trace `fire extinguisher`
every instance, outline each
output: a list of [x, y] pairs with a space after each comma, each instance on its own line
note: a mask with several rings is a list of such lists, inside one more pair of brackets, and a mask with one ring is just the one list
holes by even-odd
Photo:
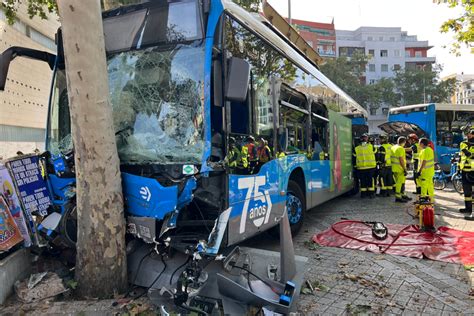
[[419, 221], [419, 227], [421, 231], [427, 231], [432, 232], [436, 231], [435, 224], [434, 225], [435, 218], [434, 207], [432, 202], [427, 198], [420, 197], [419, 201], [416, 204], [416, 209], [418, 213]]

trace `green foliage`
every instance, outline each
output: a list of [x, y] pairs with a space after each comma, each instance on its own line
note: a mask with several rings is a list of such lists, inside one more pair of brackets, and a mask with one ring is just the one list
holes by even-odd
[[[27, 7], [27, 11], [30, 18], [37, 16], [43, 19], [47, 19], [47, 12], [51, 13], [57, 11], [56, 0], [26, 0]], [[21, 0], [2, 0], [0, 3], [0, 8], [4, 11], [7, 18], [7, 22], [10, 24], [13, 24], [15, 20], [18, 7], [22, 2]]]
[[[461, 45], [466, 45], [467, 47], [471, 47], [471, 52], [474, 53], [474, 49], [473, 45], [474, 41], [474, 0], [448, 0], [444, 2], [446, 2], [450, 8], [460, 7], [463, 13], [459, 17], [447, 20], [441, 26], [440, 31], [443, 33], [453, 32], [455, 41], [451, 45], [451, 52], [457, 55], [460, 55], [460, 51]], [[438, 3], [442, 3], [439, 0]]]
[[360, 104], [367, 109], [377, 109], [383, 104], [396, 104], [396, 95], [394, 92], [394, 84], [392, 80], [387, 78], [382, 79], [376, 83], [371, 85], [366, 85], [364, 76], [368, 59], [364, 54], [356, 53], [349, 59], [345, 57], [339, 57], [335, 59], [329, 59], [326, 63], [321, 66], [321, 70], [325, 75]]
[[451, 95], [455, 88], [456, 82], [454, 78], [442, 81], [438, 78], [441, 71], [441, 66], [436, 66], [432, 69], [419, 70], [417, 69], [404, 69], [397, 71], [394, 81], [397, 91], [399, 103], [402, 105], [413, 104], [417, 104], [427, 102], [448, 102]]
[[250, 12], [259, 12], [259, 7], [262, 2], [261, 0], [232, 0], [236, 3], [245, 9]]

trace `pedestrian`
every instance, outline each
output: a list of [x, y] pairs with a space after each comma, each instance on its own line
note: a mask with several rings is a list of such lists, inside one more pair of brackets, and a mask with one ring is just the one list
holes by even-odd
[[417, 180], [418, 180], [418, 175], [417, 177], [416, 173], [419, 168], [419, 156], [421, 149], [420, 150], [419, 140], [418, 136], [413, 133], [408, 136], [408, 142], [410, 146], [409, 152], [411, 152], [411, 162], [413, 165], [414, 176], [414, 180], [416, 187], [416, 191], [412, 193], [420, 195], [421, 191], [421, 187]]
[[373, 176], [376, 167], [376, 163], [374, 151], [372, 145], [368, 143], [368, 134], [363, 134], [361, 138], [361, 144], [355, 148], [356, 162], [356, 167], [359, 179], [360, 179], [360, 184], [361, 198], [369, 197], [370, 198], [375, 198], [375, 184]]
[[379, 196], [384, 197], [389, 197], [390, 193], [393, 189], [393, 176], [391, 164], [392, 145], [388, 143], [388, 137], [385, 135], [381, 135], [379, 139], [381, 144], [378, 148], [376, 156], [377, 162], [379, 169], [379, 177], [380, 191]]
[[460, 147], [460, 162], [459, 166], [461, 171], [462, 177], [462, 181], [464, 196], [465, 208], [460, 209], [460, 213], [466, 213], [465, 220], [474, 220], [474, 215], [472, 211], [473, 194], [474, 178], [474, 128], [470, 128], [466, 141], [461, 142]]
[[420, 198], [425, 198], [429, 199], [434, 204], [434, 187], [433, 178], [435, 173], [434, 164], [434, 152], [429, 145], [429, 140], [426, 138], [421, 138], [419, 141], [419, 164], [418, 169], [414, 171], [417, 175], [418, 183], [420, 186]]
[[395, 182], [395, 202], [401, 203], [405, 203], [411, 199], [405, 193], [403, 188], [404, 186], [407, 173], [406, 156], [405, 149], [406, 139], [404, 136], [400, 136], [397, 140], [397, 145], [392, 146], [391, 160], [392, 170]]

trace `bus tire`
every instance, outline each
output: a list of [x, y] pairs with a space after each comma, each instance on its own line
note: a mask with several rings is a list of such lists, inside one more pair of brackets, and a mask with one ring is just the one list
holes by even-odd
[[287, 192], [287, 199], [286, 204], [291, 231], [293, 237], [299, 232], [303, 225], [305, 214], [306, 208], [304, 196], [303, 192], [298, 183], [292, 180], [289, 180]]

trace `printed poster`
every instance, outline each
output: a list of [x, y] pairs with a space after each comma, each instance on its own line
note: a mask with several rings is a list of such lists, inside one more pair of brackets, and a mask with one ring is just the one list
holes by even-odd
[[353, 178], [352, 174], [353, 170], [352, 165], [352, 124], [350, 119], [333, 111], [329, 111], [330, 145], [331, 177], [331, 191], [336, 191], [338, 192], [353, 185]]
[[25, 242], [25, 247], [29, 247], [32, 243], [27, 224], [18, 195], [11, 177], [7, 169], [4, 165], [0, 164], [0, 193], [4, 198], [9, 208], [11, 214]]
[[51, 202], [50, 196], [46, 181], [43, 177], [42, 170], [38, 156], [31, 156], [7, 161], [7, 167], [9, 168], [17, 188], [24, 207], [27, 214], [33, 214], [35, 213], [42, 216], [46, 216], [48, 213], [48, 207], [50, 206]]
[[21, 234], [10, 212], [10, 210], [3, 196], [0, 194], [0, 253], [7, 251], [16, 245], [23, 241]]

